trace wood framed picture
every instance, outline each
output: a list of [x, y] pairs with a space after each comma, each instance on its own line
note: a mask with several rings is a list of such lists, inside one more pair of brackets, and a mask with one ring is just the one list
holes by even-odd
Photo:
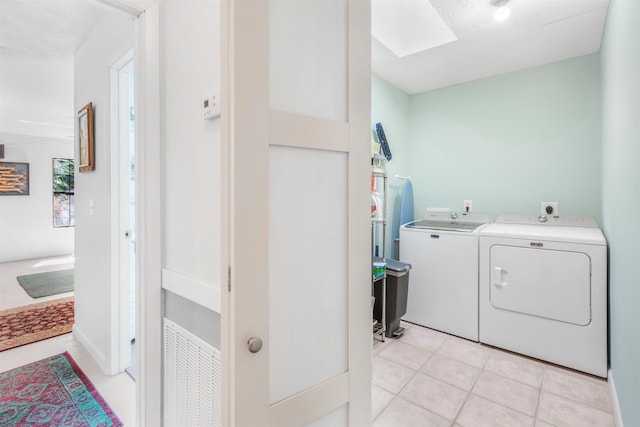
[[95, 168], [95, 157], [94, 134], [93, 123], [94, 125], [92, 103], [89, 103], [82, 108], [78, 113], [78, 138], [79, 160], [79, 172], [93, 171]]
[[29, 163], [4, 162], [0, 162], [0, 195], [29, 195]]

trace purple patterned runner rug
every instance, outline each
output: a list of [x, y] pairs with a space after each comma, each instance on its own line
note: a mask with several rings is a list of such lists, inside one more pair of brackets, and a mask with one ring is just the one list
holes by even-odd
[[123, 424], [69, 354], [65, 352], [24, 366], [0, 373], [0, 426], [62, 426], [85, 427], [121, 427]]

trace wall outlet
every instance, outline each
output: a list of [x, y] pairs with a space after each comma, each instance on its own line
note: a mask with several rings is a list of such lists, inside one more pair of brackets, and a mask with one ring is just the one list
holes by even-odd
[[473, 209], [473, 205], [472, 200], [463, 200], [463, 210], [466, 212], [471, 212]]
[[558, 209], [558, 202], [541, 202], [541, 214], [553, 215], [557, 215], [559, 214]]

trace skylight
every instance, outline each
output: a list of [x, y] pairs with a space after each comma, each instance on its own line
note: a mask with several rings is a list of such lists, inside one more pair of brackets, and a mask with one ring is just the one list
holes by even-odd
[[428, 0], [372, 0], [372, 36], [398, 57], [403, 57], [455, 41], [457, 38], [449, 28]]

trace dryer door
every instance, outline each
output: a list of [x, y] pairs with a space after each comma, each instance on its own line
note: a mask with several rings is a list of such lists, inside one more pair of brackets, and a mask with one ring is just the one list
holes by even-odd
[[590, 259], [585, 253], [535, 248], [495, 245], [490, 250], [491, 268], [490, 301], [493, 307], [569, 323], [579, 325], [588, 325], [591, 320], [591, 288]]

